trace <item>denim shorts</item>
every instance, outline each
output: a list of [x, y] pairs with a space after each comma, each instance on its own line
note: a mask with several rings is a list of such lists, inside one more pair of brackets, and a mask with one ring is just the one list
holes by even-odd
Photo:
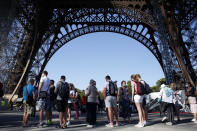
[[117, 107], [117, 103], [116, 98], [115, 96], [107, 96], [105, 100], [105, 104], [107, 108], [113, 108]]

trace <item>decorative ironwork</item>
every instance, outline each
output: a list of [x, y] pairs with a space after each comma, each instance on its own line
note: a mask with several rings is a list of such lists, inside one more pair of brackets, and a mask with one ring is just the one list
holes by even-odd
[[[13, 28], [17, 29], [18, 26], [22, 26], [22, 33], [18, 38], [14, 38], [16, 49], [13, 54], [17, 54], [13, 58], [12, 62], [15, 67], [9, 66], [12, 71], [16, 73], [20, 66], [21, 72], [16, 75], [11, 73], [10, 81], [18, 82], [15, 92], [25, 80], [27, 75], [35, 77], [39, 80], [40, 72], [43, 70], [50, 59], [55, 53], [61, 47], [71, 40], [85, 34], [96, 32], [113, 32], [125, 35], [137, 40], [138, 41], [149, 49], [159, 62], [164, 71], [169, 82], [170, 82], [174, 79], [173, 73], [177, 72], [191, 76], [192, 80], [195, 81], [196, 71], [196, 27], [197, 9], [195, 8], [197, 4], [196, 0], [158, 0], [160, 1], [152, 0], [80, 0], [46, 0], [17, 0], [15, 5], [16, 11], [16, 16], [14, 21], [19, 23]], [[171, 18], [176, 22], [176, 28], [182, 32], [183, 43], [180, 48], [182, 54], [181, 59], [177, 57], [177, 52], [174, 51], [169, 44], [173, 45], [173, 43], [168, 41], [174, 36], [165, 25], [172, 27], [171, 23], [165, 20]], [[166, 13], [165, 19], [162, 19], [162, 14], [157, 12], [161, 9], [159, 5], [164, 2], [164, 9]], [[183, 71], [180, 65], [180, 62], [186, 66], [188, 69]], [[8, 87], [12, 90], [15, 88]], [[22, 61], [23, 65], [19, 65]], [[15, 83], [9, 83], [15, 85]]]

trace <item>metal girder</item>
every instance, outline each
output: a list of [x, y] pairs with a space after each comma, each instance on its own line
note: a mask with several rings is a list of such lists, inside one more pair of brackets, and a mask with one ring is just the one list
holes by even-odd
[[[46, 55], [40, 55], [49, 50], [49, 48], [45, 48], [44, 47], [45, 51], [42, 51], [43, 48], [39, 50], [38, 56], [42, 56], [41, 60], [43, 61], [38, 60], [36, 61], [40, 61], [39, 65], [40, 64], [44, 63], [44, 61], [48, 62], [55, 53], [63, 46], [70, 41], [76, 38], [86, 34], [97, 32], [113, 32], [125, 35], [134, 39], [138, 41], [148, 48], [156, 58], [160, 64], [163, 69], [162, 58], [161, 60], [161, 55], [158, 51], [158, 49], [157, 45], [150, 37], [151, 34], [147, 33], [150, 31], [145, 27], [140, 28], [142, 29], [137, 30], [139, 28], [133, 29], [132, 29], [134, 25], [131, 25], [130, 28], [121, 26], [109, 25], [98, 25], [94, 24], [96, 25], [91, 25], [83, 26], [80, 28], [74, 28], [68, 32], [64, 32], [65, 28], [65, 27], [61, 27], [61, 31], [59, 33], [59, 38], [56, 38], [55, 44], [54, 45], [51, 50], [50, 49], [49, 55], [46, 59], [44, 56]], [[66, 25], [70, 27], [66, 27], [69, 28], [70, 30], [72, 25]], [[142, 30], [144, 30], [146, 28], [146, 30], [145, 32], [141, 31]], [[143, 35], [144, 33], [146, 35]], [[138, 27], [140, 26], [139, 24]], [[141, 33], [143, 32], [143, 34]], [[45, 65], [46, 67], [46, 64]], [[41, 67], [40, 68], [41, 70]]]
[[[31, 71], [30, 71], [29, 75], [34, 76], [38, 75], [56, 51], [69, 41], [85, 34], [96, 32], [114, 32], [125, 35], [137, 40], [149, 49], [157, 59], [165, 72], [168, 67], [174, 70], [179, 70], [179, 66], [175, 55], [171, 48], [167, 48], [169, 55], [166, 53], [162, 53], [165, 45], [162, 39], [160, 30], [163, 24], [156, 24], [155, 20], [158, 14], [154, 14], [154, 9], [150, 2], [152, 0], [24, 0], [17, 0], [16, 11], [17, 9], [17, 19], [23, 27], [24, 31], [29, 34], [39, 35], [39, 40], [36, 45], [36, 49], [32, 56], [34, 61], [30, 64]], [[192, 63], [192, 67], [195, 67], [196, 54], [195, 45], [196, 40], [193, 39], [189, 41], [191, 37], [186, 29], [197, 16], [196, 5], [196, 0], [163, 0], [165, 4], [165, 8], [166, 12], [173, 11], [174, 15], [173, 16], [177, 21], [177, 27], [181, 28], [184, 37], [184, 31], [188, 40], [183, 39], [186, 47], [185, 51], [189, 53], [188, 57]], [[34, 29], [37, 14], [41, 16], [37, 24], [39, 28], [36, 34]], [[169, 67], [165, 60], [170, 57], [173, 67]], [[26, 45], [21, 42], [21, 49]], [[28, 40], [30, 44], [33, 39], [33, 38]], [[184, 60], [189, 60], [185, 56]], [[188, 29], [191, 33], [191, 28]]]

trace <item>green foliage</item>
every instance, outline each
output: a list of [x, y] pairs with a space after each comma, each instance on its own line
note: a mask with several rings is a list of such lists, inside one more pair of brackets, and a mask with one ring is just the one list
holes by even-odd
[[130, 95], [132, 92], [131, 85], [131, 81], [127, 81], [127, 85], [129, 92]]
[[77, 88], [76, 89], [77, 91], [80, 96], [81, 100], [83, 98], [81, 97], [85, 95], [85, 91], [81, 90]]
[[160, 88], [161, 84], [165, 82], [166, 80], [167, 79], [163, 78], [157, 81], [155, 86], [151, 87], [152, 91], [155, 92], [159, 92], [160, 90]]
[[[85, 91], [83, 90], [81, 90], [77, 88], [76, 89], [82, 100], [82, 96], [86, 95], [85, 94]], [[99, 91], [99, 96], [101, 100], [104, 100], [104, 95], [103, 91]]]
[[103, 91], [99, 91], [99, 96], [101, 100], [104, 100], [104, 92]]

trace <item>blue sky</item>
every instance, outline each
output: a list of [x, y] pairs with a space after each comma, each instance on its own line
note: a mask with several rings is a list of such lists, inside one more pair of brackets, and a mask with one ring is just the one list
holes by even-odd
[[69, 42], [56, 52], [47, 65], [45, 69], [49, 72], [49, 77], [57, 82], [61, 75], [65, 75], [68, 82], [74, 83], [75, 87], [81, 89], [87, 88], [90, 79], [93, 79], [97, 81], [97, 87], [99, 90], [103, 90], [105, 83], [105, 76], [110, 75], [113, 80], [118, 80], [118, 87], [123, 79], [127, 81], [131, 79], [130, 78], [131, 74], [139, 73], [146, 82], [153, 86], [157, 80], [164, 77], [163, 72], [157, 60], [147, 48], [140, 43], [133, 39], [129, 37], [120, 34], [103, 32], [93, 33], [82, 36], [75, 39]]

